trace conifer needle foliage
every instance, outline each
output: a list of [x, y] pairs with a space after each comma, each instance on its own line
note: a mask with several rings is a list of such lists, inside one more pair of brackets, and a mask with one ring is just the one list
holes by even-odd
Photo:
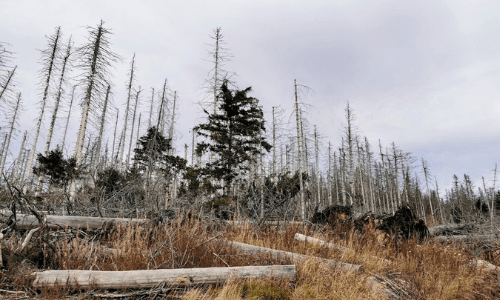
[[249, 170], [249, 163], [255, 161], [262, 153], [263, 148], [268, 152], [272, 146], [264, 139], [263, 134], [265, 131], [265, 121], [263, 117], [263, 110], [258, 104], [260, 100], [246, 95], [251, 91], [251, 87], [241, 90], [231, 91], [226, 80], [221, 87], [221, 91], [218, 96], [218, 108], [216, 112], [211, 114], [204, 110], [208, 117], [208, 123], [198, 125], [195, 129], [198, 134], [208, 139], [210, 141], [204, 141], [198, 144], [196, 150], [199, 156], [208, 150], [216, 155], [216, 158], [207, 165], [206, 171], [219, 180], [224, 180], [226, 184], [226, 188], [230, 187], [233, 180], [244, 172]]

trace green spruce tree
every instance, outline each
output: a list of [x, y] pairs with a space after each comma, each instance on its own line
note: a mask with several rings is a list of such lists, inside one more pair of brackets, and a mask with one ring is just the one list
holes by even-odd
[[269, 152], [272, 147], [265, 139], [262, 134], [265, 130], [265, 122], [263, 116], [263, 110], [258, 104], [260, 100], [246, 95], [251, 91], [251, 87], [241, 90], [231, 91], [227, 85], [227, 80], [222, 85], [219, 95], [218, 108], [215, 113], [208, 113], [205, 109], [205, 112], [208, 116], [208, 122], [194, 127], [197, 134], [207, 139], [198, 144], [196, 150], [197, 154], [200, 155], [208, 150], [216, 154], [216, 158], [206, 165], [204, 174], [225, 182], [224, 193], [227, 194], [231, 189], [231, 184], [236, 177], [243, 174], [250, 169], [250, 164], [256, 163], [259, 156], [264, 149]]

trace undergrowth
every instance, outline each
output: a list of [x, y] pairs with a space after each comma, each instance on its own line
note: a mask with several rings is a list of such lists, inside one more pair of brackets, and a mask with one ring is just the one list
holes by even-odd
[[[463, 249], [431, 242], [420, 244], [415, 240], [395, 243], [390, 241], [380, 242], [376, 237], [376, 233], [369, 231], [362, 235], [350, 231], [347, 235], [338, 235], [334, 231], [295, 224], [283, 226], [258, 226], [250, 224], [239, 226], [230, 223], [220, 226], [204, 220], [180, 216], [173, 221], [156, 225], [132, 225], [92, 232], [69, 230], [36, 234], [23, 252], [16, 252], [26, 233], [16, 232], [2, 241], [4, 267], [0, 273], [0, 289], [24, 292], [32, 297], [47, 299], [58, 299], [66, 297], [78, 298], [95, 291], [63, 286], [35, 291], [30, 287], [33, 280], [32, 273], [40, 269], [62, 269], [118, 271], [129, 270], [285, 264], [292, 263], [284, 259], [278, 261], [265, 254], [257, 256], [242, 255], [218, 240], [225, 239], [349, 263], [363, 265], [365, 273], [332, 270], [314, 258], [308, 259], [297, 264], [297, 278], [291, 282], [272, 279], [252, 280], [244, 282], [233, 280], [222, 286], [188, 290], [182, 295], [184, 299], [384, 299], [384, 295], [368, 285], [369, 277], [380, 276], [402, 296], [407, 299], [495, 299], [498, 295], [498, 283], [495, 276], [488, 274], [471, 263], [473, 255]], [[342, 251], [295, 240], [295, 233], [301, 233], [350, 249]], [[169, 295], [159, 295], [168, 299]]]

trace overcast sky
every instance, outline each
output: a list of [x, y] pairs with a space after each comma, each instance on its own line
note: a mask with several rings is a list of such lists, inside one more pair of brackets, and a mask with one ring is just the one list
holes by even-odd
[[[283, 118], [287, 122], [293, 107], [293, 80], [312, 89], [301, 94], [310, 124], [317, 125], [324, 147], [330, 141], [335, 148], [339, 147], [346, 103], [350, 103], [356, 117], [355, 123], [361, 136], [366, 136], [375, 148], [379, 138], [385, 148], [393, 142], [401, 149], [429, 162], [432, 176], [436, 176], [441, 187], [450, 187], [453, 174], [469, 174], [477, 186], [482, 186], [481, 175], [491, 184], [495, 165], [500, 159], [500, 1], [234, 1], [20, 1], [0, 0], [0, 42], [10, 43], [9, 50], [15, 52], [14, 64], [18, 65], [17, 90], [21, 91], [26, 110], [21, 119], [21, 130], [34, 130], [40, 91], [37, 87], [40, 54], [38, 50], [46, 47], [46, 37], [53, 34], [56, 26], [60, 26], [66, 40], [71, 34], [77, 47], [89, 36], [86, 26], [96, 27], [102, 19], [114, 34], [111, 38], [112, 49], [124, 59], [113, 71], [114, 103], [123, 111], [126, 95], [126, 74], [132, 55], [136, 52], [137, 82], [148, 96], [151, 87], [161, 88], [165, 78], [178, 94], [180, 103], [176, 145], [178, 153], [183, 156], [183, 143], [190, 144], [190, 129], [200, 121], [201, 113], [197, 103], [205, 97], [203, 85], [212, 66], [207, 60], [211, 35], [216, 27], [222, 27], [226, 46], [233, 56], [224, 69], [237, 73], [234, 80], [239, 88], [253, 87], [252, 95], [262, 102], [270, 126], [272, 106], [281, 106], [285, 111]], [[72, 120], [73, 141], [79, 125], [80, 111], [75, 111]], [[18, 133], [12, 152], [17, 153], [22, 134]], [[43, 149], [44, 135], [39, 142], [38, 149]], [[145, 103], [141, 109], [145, 114], [148, 110]], [[63, 133], [60, 129], [55, 144]]]

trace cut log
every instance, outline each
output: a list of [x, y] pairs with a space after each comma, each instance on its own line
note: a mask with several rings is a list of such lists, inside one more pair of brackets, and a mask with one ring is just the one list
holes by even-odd
[[315, 257], [281, 250], [277, 250], [263, 247], [246, 244], [232, 241], [224, 241], [229, 245], [246, 254], [253, 255], [258, 255], [262, 253], [270, 254], [274, 259], [290, 259], [294, 263], [300, 262], [309, 259], [313, 258], [325, 263], [328, 267], [333, 268], [339, 268], [343, 270], [350, 271], [363, 271], [363, 267], [361, 265], [345, 263], [322, 258]]
[[[308, 242], [317, 244], [324, 247], [335, 249], [337, 249], [343, 254], [350, 250], [349, 248], [331, 243], [318, 239], [298, 233], [296, 233], [294, 237], [296, 240]], [[372, 258], [382, 263], [386, 264], [390, 264], [391, 262], [389, 260], [373, 256], [369, 256]]]
[[[146, 219], [124, 218], [107, 218], [93, 217], [71, 216], [65, 216], [47, 215], [46, 218], [47, 224], [46, 224], [49, 229], [59, 229], [69, 227], [77, 229], [89, 229], [93, 230], [103, 228], [113, 228], [119, 225], [126, 225], [130, 223], [146, 223], [150, 221]], [[17, 216], [16, 229], [31, 229], [39, 226], [37, 218], [32, 215], [21, 215], [21, 214]]]
[[204, 284], [210, 284], [223, 283], [231, 278], [253, 279], [263, 277], [274, 277], [282, 279], [293, 279], [296, 275], [296, 270], [295, 265], [275, 265], [272, 266], [219, 267], [209, 268], [173, 269], [149, 270], [121, 271], [99, 271], [77, 270], [52, 270], [41, 272], [34, 272], [35, 280], [33, 284], [34, 288], [50, 287], [69, 284], [82, 289], [90, 288], [109, 289], [138, 288], [150, 288], [158, 285], [164, 283], [168, 286], [190, 286]]

